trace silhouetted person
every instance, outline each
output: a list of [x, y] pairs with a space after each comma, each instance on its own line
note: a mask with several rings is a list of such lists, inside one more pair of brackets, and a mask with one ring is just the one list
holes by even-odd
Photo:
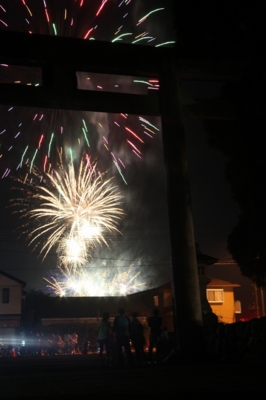
[[65, 345], [64, 350], [65, 354], [68, 354], [71, 350], [71, 337], [70, 332], [66, 332], [68, 333], [65, 333], [63, 338], [64, 340]]
[[57, 342], [56, 335], [54, 333], [50, 333], [49, 335], [46, 343], [47, 347], [47, 351], [50, 356], [55, 356], [57, 349]]
[[89, 335], [87, 334], [85, 334], [84, 341], [82, 348], [82, 353], [83, 355], [87, 355], [88, 353], [90, 343], [89, 339]]
[[104, 347], [105, 347], [106, 354], [107, 358], [107, 365], [109, 365], [110, 361], [109, 345], [109, 341], [111, 330], [111, 324], [109, 320], [109, 313], [104, 311], [102, 320], [99, 322], [98, 329], [98, 336], [97, 341], [99, 345], [100, 349], [99, 355], [101, 359], [101, 365], [103, 365], [103, 362], [102, 355]]
[[148, 325], [150, 329], [150, 333], [149, 354], [149, 360], [151, 363], [152, 359], [152, 353], [155, 346], [156, 349], [156, 361], [160, 361], [160, 352], [161, 338], [162, 328], [161, 330], [162, 324], [162, 319], [159, 315], [159, 313], [158, 309], [154, 309], [153, 316], [149, 318], [148, 323]]
[[64, 353], [63, 352], [64, 342], [60, 333], [58, 332], [56, 336], [57, 338], [57, 352], [60, 354]]
[[141, 322], [138, 320], [136, 311], [132, 313], [132, 317], [130, 325], [130, 336], [132, 343], [133, 347], [134, 347], [137, 364], [141, 364], [145, 361], [144, 344], [145, 343], [144, 336], [144, 328]]
[[134, 362], [130, 347], [129, 338], [129, 330], [130, 318], [125, 315], [125, 311], [122, 307], [118, 311], [119, 315], [115, 317], [113, 329], [114, 334], [115, 334], [117, 349], [117, 360], [120, 366], [124, 366], [123, 347], [127, 355], [129, 364], [133, 365]]
[[73, 350], [73, 353], [79, 353], [78, 340], [78, 334], [74, 331], [71, 335], [71, 346]]

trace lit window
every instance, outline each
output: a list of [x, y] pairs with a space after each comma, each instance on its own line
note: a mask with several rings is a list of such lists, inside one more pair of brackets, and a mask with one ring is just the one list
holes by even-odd
[[224, 293], [223, 289], [207, 289], [207, 300], [211, 303], [222, 303], [224, 300]]
[[241, 312], [241, 303], [238, 299], [236, 302], [235, 300], [235, 312], [236, 314], [240, 314]]
[[159, 306], [159, 300], [158, 296], [154, 296], [154, 306], [157, 307]]
[[3, 288], [2, 291], [2, 303], [9, 303], [9, 288]]

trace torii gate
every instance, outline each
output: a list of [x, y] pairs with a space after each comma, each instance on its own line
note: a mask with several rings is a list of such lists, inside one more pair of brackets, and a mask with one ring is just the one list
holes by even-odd
[[[155, 115], [161, 115], [164, 153], [171, 249], [172, 281], [175, 309], [174, 319], [177, 330], [180, 350], [187, 352], [203, 351], [202, 318], [193, 226], [185, 149], [185, 138], [178, 73], [175, 63], [176, 49], [170, 48], [158, 48], [116, 43], [89, 41], [79, 39], [0, 31], [1, 45], [0, 63], [43, 68], [43, 86], [37, 87], [9, 84], [0, 84], [0, 103], [10, 105], [94, 111], [98, 112]], [[160, 90], [144, 95], [78, 90], [75, 86], [75, 71], [84, 71], [108, 74], [139, 76], [160, 79]]]

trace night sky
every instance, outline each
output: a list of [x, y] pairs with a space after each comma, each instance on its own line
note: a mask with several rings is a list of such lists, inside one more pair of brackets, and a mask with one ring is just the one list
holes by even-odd
[[[125, 197], [125, 207], [126, 217], [121, 223], [121, 236], [111, 237], [110, 248], [97, 249], [91, 268], [127, 268], [133, 263], [136, 271], [140, 270], [142, 279], [147, 283], [147, 287], [153, 287], [170, 280], [170, 246], [169, 241], [161, 134], [157, 133], [154, 139], [145, 139], [142, 161], [132, 155], [120, 140], [118, 131], [113, 129], [114, 116], [87, 112], [86, 116], [94, 135], [92, 151], [101, 166], [110, 170]], [[239, 212], [237, 204], [232, 200], [229, 186], [224, 177], [226, 158], [220, 153], [207, 146], [206, 134], [200, 119], [186, 119], [186, 139], [195, 233], [195, 240], [200, 246], [201, 251], [222, 261], [231, 260], [231, 256], [226, 249], [227, 236], [236, 223]], [[27, 289], [32, 288], [43, 289], [44, 285], [42, 278], [52, 272], [56, 266], [56, 254], [53, 250], [43, 262], [35, 250], [32, 254], [24, 235], [18, 240], [18, 234], [11, 231], [19, 225], [18, 217], [12, 214], [6, 207], [12, 195], [10, 189], [12, 183], [10, 179], [1, 179], [0, 184], [1, 195], [0, 200], [0, 252], [1, 256], [0, 265], [1, 269], [27, 282]], [[165, 14], [156, 14], [153, 19], [149, 17], [142, 27], [158, 38], [157, 42], [173, 39], [174, 34], [171, 13], [171, 1], [159, 1], [153, 1], [153, 8], [166, 6]], [[236, 294], [246, 298], [245, 307], [253, 302], [250, 282], [241, 277], [237, 268], [233, 266], [225, 267], [208, 267], [209, 275], [241, 284], [245, 290], [245, 296], [240, 290]], [[125, 175], [128, 185], [124, 184], [120, 176], [107, 158], [101, 143], [103, 136], [97, 124], [102, 123], [115, 151], [125, 159], [127, 168]], [[7, 29], [25, 31], [27, 25], [19, 13], [26, 12], [23, 8], [14, 13], [15, 2], [2, 0], [0, 4], [6, 9], [6, 13], [0, 10], [0, 19], [7, 22], [9, 26], [0, 23], [1, 29]], [[183, 91], [202, 98], [215, 98], [220, 96], [222, 83], [188, 82], [182, 81], [181, 86]], [[52, 28], [47, 31], [47, 24], [43, 15], [43, 4], [37, 5], [36, 1], [26, 1], [35, 13], [32, 19], [28, 16], [33, 32], [51, 34]], [[127, 8], [131, 10], [129, 27], [134, 27], [133, 23], [149, 11], [148, 2], [136, 1]], [[35, 110], [20, 110], [20, 114], [15, 110], [13, 114], [17, 123], [22, 118], [31, 131], [30, 116]], [[7, 107], [0, 107], [0, 129], [14, 123], [14, 117], [7, 115]], [[10, 160], [5, 156], [0, 161], [0, 175], [2, 175]], [[76, 35], [84, 35], [88, 29], [81, 25], [74, 25]], [[115, 12], [107, 35], [114, 31], [114, 25], [119, 22]], [[7, 78], [5, 69], [0, 66], [0, 81], [5, 82]], [[110, 11], [121, 2], [112, 0], [108, 5]], [[160, 119], [148, 118], [155, 126], [160, 127]], [[1, 135], [1, 152], [6, 143], [6, 136]], [[59, 3], [71, 8], [72, 0]], [[110, 39], [100, 32], [99, 39], [103, 40]], [[132, 117], [132, 126], [137, 127], [137, 123]], [[73, 116], [73, 126], [79, 117]], [[104, 16], [99, 22], [105, 23]], [[126, 84], [123, 78], [119, 83]], [[99, 2], [95, 1], [95, 5], [95, 10]], [[20, 144], [22, 149], [23, 135]], [[19, 157], [14, 161], [19, 162]]]

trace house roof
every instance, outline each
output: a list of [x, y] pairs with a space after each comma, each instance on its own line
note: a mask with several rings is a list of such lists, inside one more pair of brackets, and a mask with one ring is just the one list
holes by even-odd
[[208, 287], [240, 287], [240, 285], [239, 284], [235, 284], [228, 281], [222, 280], [215, 278], [211, 278], [210, 277], [211, 281], [207, 286]]
[[159, 293], [157, 292], [171, 291], [172, 289], [172, 287], [171, 282], [166, 282], [168, 283], [163, 284], [158, 287], [156, 287], [142, 291], [130, 294], [130, 297], [140, 297], [147, 293], [151, 294], [152, 295], [156, 295]]
[[149, 311], [140, 298], [130, 296], [116, 297], [46, 297], [46, 296], [38, 298], [34, 303], [34, 305], [26, 304], [26, 308], [29, 313], [33, 308], [39, 319], [52, 318], [94, 318], [101, 317], [104, 312], [109, 312], [111, 318], [112, 317], [117, 316], [119, 308], [124, 308], [128, 316], [133, 312], [137, 312], [139, 316], [149, 316]]
[[2, 275], [10, 279], [19, 283], [23, 285], [23, 287], [27, 284], [23, 281], [5, 272], [1, 270], [0, 271], [0, 275]]
[[204, 266], [211, 265], [217, 262], [218, 260], [218, 259], [202, 253], [197, 253], [196, 256], [198, 268], [200, 266]]

